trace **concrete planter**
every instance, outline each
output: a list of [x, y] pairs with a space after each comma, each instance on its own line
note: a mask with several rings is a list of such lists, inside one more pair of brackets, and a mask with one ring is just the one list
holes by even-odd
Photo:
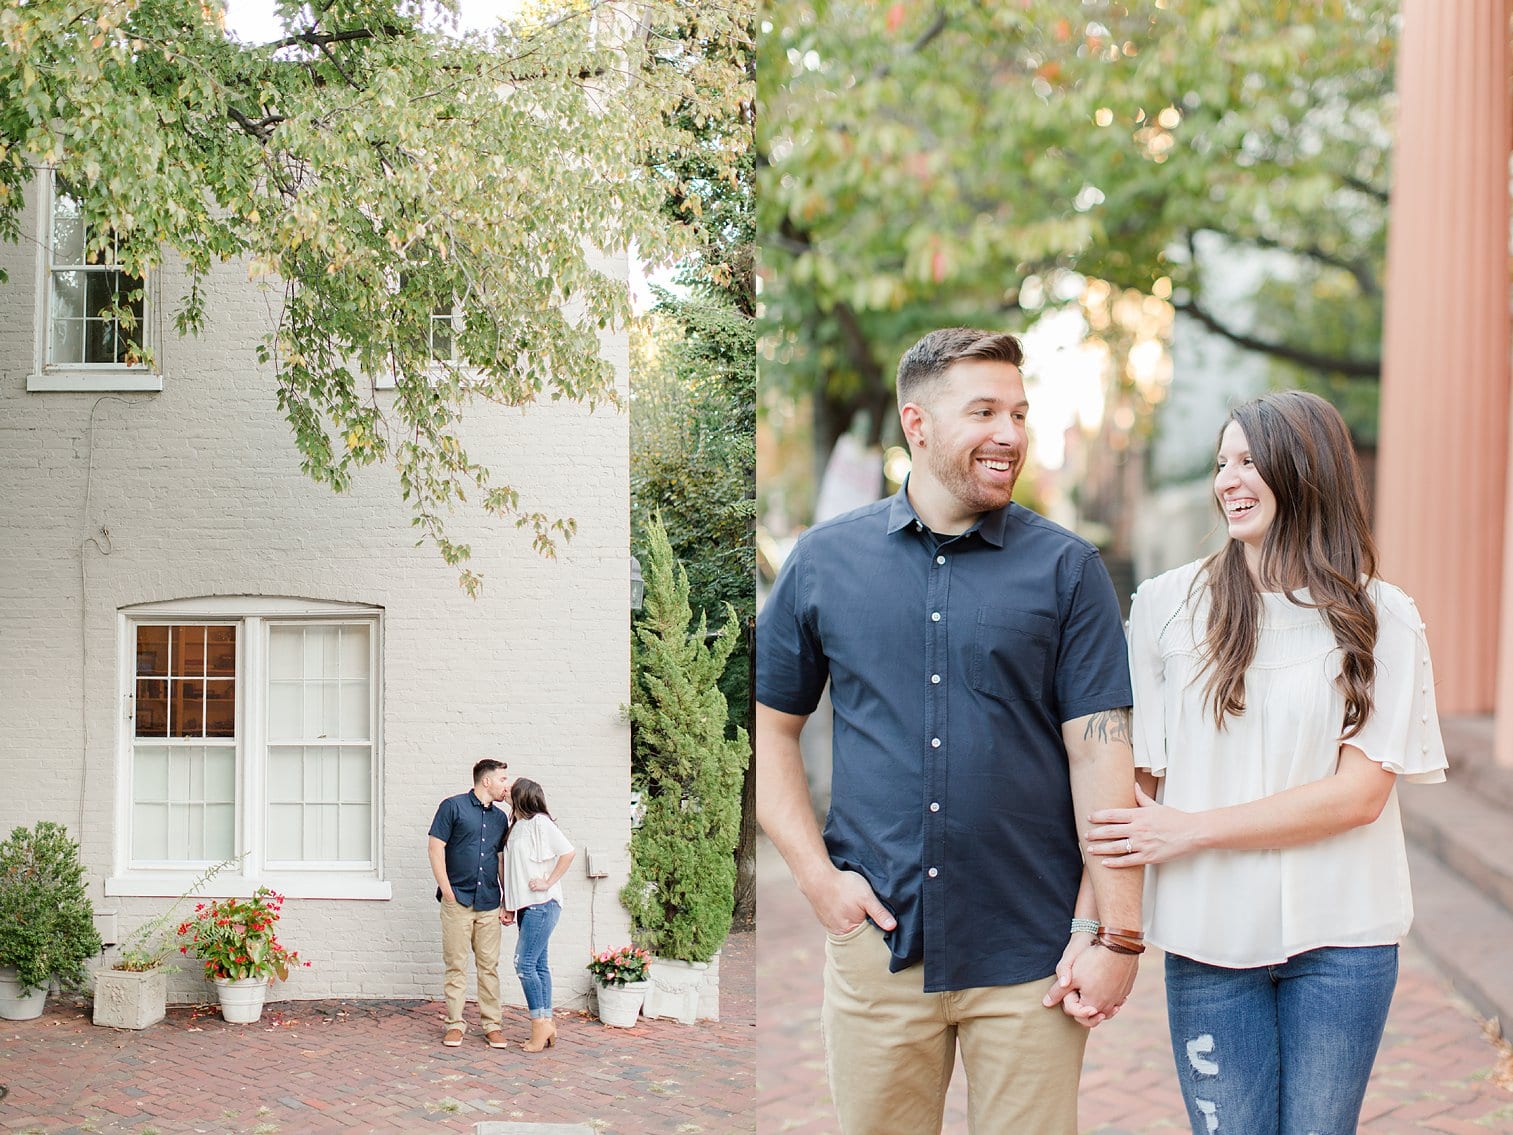
[[650, 963], [648, 977], [650, 983], [642, 1009], [642, 1015], [648, 1018], [672, 1018], [689, 1025], [699, 1020], [719, 1020], [719, 954], [708, 963], [693, 963], [654, 958]]
[[144, 1029], [164, 1019], [166, 1012], [167, 976], [164, 970], [159, 968], [145, 971], [132, 971], [109, 969], [98, 971], [95, 976], [93, 1012], [93, 1023], [101, 1026], [126, 1029]]
[[47, 992], [46, 985], [23, 994], [19, 981], [18, 971], [12, 967], [0, 967], [0, 1019], [11, 1020], [28, 1020], [38, 1018], [43, 1011]]

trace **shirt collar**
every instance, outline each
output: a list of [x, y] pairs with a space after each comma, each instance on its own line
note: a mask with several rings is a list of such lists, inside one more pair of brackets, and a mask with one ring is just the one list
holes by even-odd
[[[926, 527], [907, 496], [907, 476], [904, 484], [893, 497], [889, 507], [887, 532], [891, 534], [910, 527], [915, 527], [922, 532]], [[1010, 503], [1002, 508], [989, 512], [979, 519], [964, 535], [975, 532], [987, 543], [1000, 549], [1004, 544], [1009, 514], [1014, 505]]]
[[487, 804], [480, 800], [474, 791], [471, 788], [466, 794], [470, 799], [474, 805], [484, 810], [492, 810], [492, 802]]

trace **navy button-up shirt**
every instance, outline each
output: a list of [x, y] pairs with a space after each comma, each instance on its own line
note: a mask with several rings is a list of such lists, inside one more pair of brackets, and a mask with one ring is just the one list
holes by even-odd
[[813, 527], [796, 542], [758, 619], [757, 699], [779, 712], [806, 715], [814, 711], [828, 678], [834, 712], [832, 799], [823, 837], [835, 866], [861, 873], [899, 921], [888, 937], [894, 972], [923, 960], [926, 991], [1015, 984], [1051, 976], [1065, 946], [1082, 868], [1061, 723], [1131, 703], [1123, 625], [1112, 583], [1093, 545], [1015, 503], [988, 514], [963, 535], [937, 538], [923, 527], [902, 489], [897, 495]]
[[[472, 790], [443, 800], [438, 808], [428, 834], [445, 842], [445, 862], [447, 877], [459, 904], [481, 912], [501, 907], [502, 898], [498, 873], [500, 852], [504, 846], [509, 821], [504, 808], [492, 804], [486, 807]], [[443, 894], [438, 886], [436, 896], [439, 902]]]

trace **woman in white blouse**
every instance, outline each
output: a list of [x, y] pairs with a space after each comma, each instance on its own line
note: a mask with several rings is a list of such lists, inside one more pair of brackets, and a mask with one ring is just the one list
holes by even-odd
[[1359, 471], [1346, 427], [1333, 406], [1309, 393], [1287, 392], [1261, 397], [1234, 410], [1220, 437], [1214, 491], [1231, 539], [1218, 554], [1146, 581], [1135, 596], [1129, 623], [1139, 807], [1094, 813], [1088, 847], [1109, 868], [1146, 867], [1145, 935], [1166, 951], [1168, 1017], [1189, 1120], [1196, 1135], [1345, 1135], [1355, 1128], [1397, 977], [1397, 942], [1410, 926], [1412, 905], [1395, 782], [1441, 782], [1446, 767], [1423, 624], [1409, 596], [1378, 578]]
[[548, 961], [548, 941], [560, 918], [562, 897], [561, 881], [576, 853], [548, 813], [543, 789], [536, 781], [517, 777], [511, 788], [512, 822], [507, 833], [505, 851], [504, 904], [517, 924], [519, 933], [514, 964], [523, 989], [531, 1019], [531, 1034], [523, 1049], [536, 1053], [556, 1043], [557, 1031], [552, 1015], [552, 981]]

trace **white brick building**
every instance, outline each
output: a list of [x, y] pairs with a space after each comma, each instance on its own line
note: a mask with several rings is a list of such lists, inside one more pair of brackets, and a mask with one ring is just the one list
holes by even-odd
[[[463, 509], [450, 520], [486, 581], [482, 598], [469, 600], [432, 546], [419, 547], [394, 475], [386, 466], [363, 471], [342, 497], [302, 475], [270, 367], [256, 364], [255, 345], [272, 324], [275, 301], [232, 265], [210, 278], [209, 325], [200, 338], [179, 339], [168, 317], [184, 281], [170, 266], [148, 285], [158, 369], [153, 374], [110, 362], [110, 327], [82, 320], [81, 276], [51, 275], [72, 260], [43, 219], [56, 209], [41, 183], [33, 184], [21, 243], [0, 248], [10, 282], [0, 286], [0, 832], [52, 818], [80, 837], [96, 912], [116, 915], [115, 939], [169, 902], [208, 860], [248, 851], [246, 877], [213, 882], [209, 894], [244, 893], [261, 881], [289, 894], [279, 937], [313, 964], [272, 989], [271, 997], [441, 997], [442, 962], [425, 833], [439, 800], [469, 787], [472, 762], [489, 755], [542, 782], [560, 825], [579, 849], [551, 953], [559, 1006], [586, 997], [588, 950], [629, 940], [617, 893], [628, 872], [629, 688], [628, 429], [625, 415], [550, 402], [523, 412], [478, 405], [468, 408], [463, 442], [531, 507], [577, 518], [578, 534], [553, 562], [531, 551], [528, 535]], [[171, 1000], [199, 1000], [209, 992], [191, 962], [172, 979]], [[507, 1000], [524, 1004], [509, 962], [515, 931], [507, 929], [501, 966]], [[604, 345], [625, 382], [627, 342], [616, 336]], [[608, 876], [590, 881], [584, 848]]]

